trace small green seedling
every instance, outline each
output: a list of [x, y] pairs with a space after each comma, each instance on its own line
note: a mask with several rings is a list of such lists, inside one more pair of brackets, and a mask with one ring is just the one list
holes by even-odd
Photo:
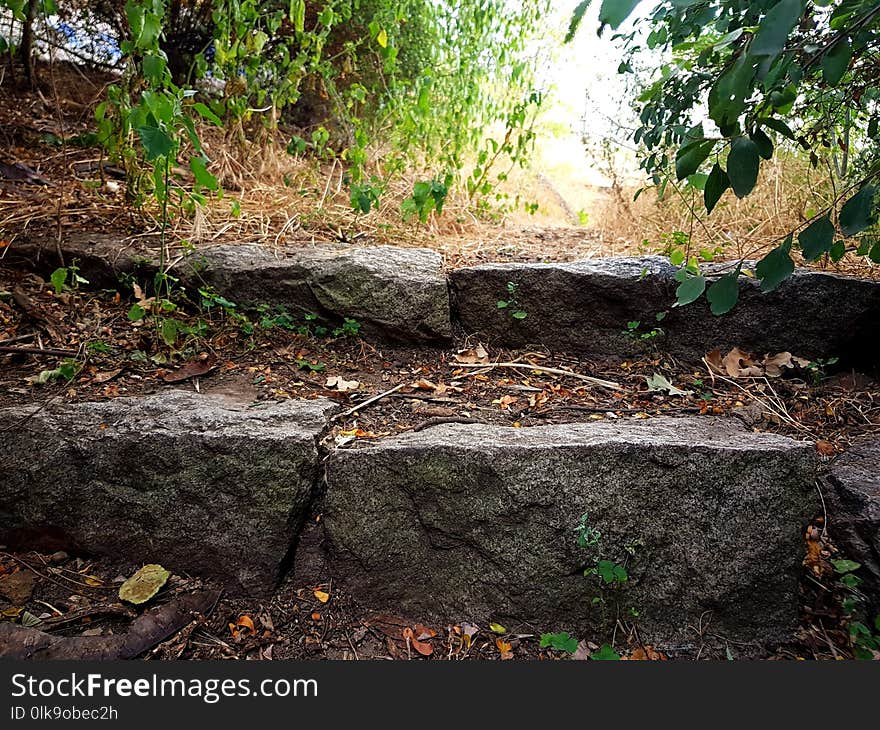
[[519, 320], [525, 319], [528, 315], [521, 307], [517, 299], [519, 285], [513, 282], [508, 282], [506, 287], [507, 291], [507, 298], [497, 301], [497, 308], [506, 310], [510, 312], [512, 318]]

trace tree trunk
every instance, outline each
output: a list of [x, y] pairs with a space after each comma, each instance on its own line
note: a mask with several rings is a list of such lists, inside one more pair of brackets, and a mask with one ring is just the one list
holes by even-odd
[[28, 0], [25, 13], [19, 49], [20, 58], [24, 68], [25, 77], [28, 84], [32, 89], [36, 87], [36, 81], [33, 57], [34, 25], [38, 8], [38, 0]]

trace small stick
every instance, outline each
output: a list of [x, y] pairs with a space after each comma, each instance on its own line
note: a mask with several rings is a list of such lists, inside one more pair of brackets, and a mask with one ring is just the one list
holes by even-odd
[[370, 398], [363, 402], [358, 404], [342, 413], [336, 415], [330, 420], [338, 420], [349, 416], [356, 412], [401, 389], [407, 385], [406, 383], [402, 383], [392, 388], [371, 398]]
[[75, 610], [63, 615], [42, 620], [41, 627], [54, 627], [77, 621], [85, 617], [106, 616], [120, 616], [131, 619], [136, 618], [136, 613], [130, 609], [118, 604], [91, 606], [83, 609]]
[[7, 345], [12, 343], [17, 342], [33, 339], [35, 335], [33, 334], [23, 334], [8, 339], [0, 340], [0, 345]]
[[414, 433], [434, 426], [451, 423], [473, 424], [484, 423], [476, 419], [451, 416], [453, 417], [436, 417], [430, 418], [415, 426], [412, 430]]
[[78, 352], [70, 350], [51, 349], [35, 347], [19, 346], [0, 345], [0, 352], [13, 354], [17, 353], [61, 357], [75, 357]]
[[601, 387], [620, 391], [624, 390], [621, 385], [617, 383], [588, 376], [561, 369], [544, 367], [525, 363], [501, 362], [502, 363], [481, 364], [455, 363], [459, 367], [474, 367], [489, 370], [496, 368], [508, 368], [535, 371], [555, 375], [569, 376], [592, 384]]

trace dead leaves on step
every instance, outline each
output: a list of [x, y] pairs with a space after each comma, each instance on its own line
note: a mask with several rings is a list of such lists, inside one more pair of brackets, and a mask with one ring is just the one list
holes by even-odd
[[788, 370], [792, 370], [796, 368], [805, 368], [810, 365], [810, 361], [793, 355], [787, 351], [761, 357], [745, 352], [735, 347], [722, 357], [720, 350], [714, 350], [705, 356], [705, 360], [711, 370], [716, 373], [738, 379], [764, 376], [774, 378], [780, 377]]

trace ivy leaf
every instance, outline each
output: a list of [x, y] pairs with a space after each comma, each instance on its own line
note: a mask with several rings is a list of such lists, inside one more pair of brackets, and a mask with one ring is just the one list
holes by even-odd
[[737, 137], [732, 141], [727, 163], [727, 172], [734, 192], [738, 198], [744, 198], [752, 191], [757, 181], [760, 161], [757, 145], [746, 137]]
[[551, 648], [555, 650], [562, 651], [569, 653], [573, 653], [577, 650], [578, 640], [574, 637], [570, 636], [567, 632], [562, 632], [558, 633], [552, 633], [542, 634], [540, 638], [540, 648]]
[[731, 274], [727, 274], [716, 281], [709, 286], [706, 293], [706, 297], [710, 304], [711, 312], [718, 316], [722, 315], [730, 311], [735, 305], [738, 299], [739, 293], [738, 270]]
[[837, 240], [832, 246], [829, 252], [832, 262], [837, 263], [844, 258], [846, 251], [846, 246], [844, 240]]
[[593, 653], [590, 657], [591, 660], [620, 660], [620, 657], [609, 644], [603, 644], [599, 651]]
[[876, 213], [874, 209], [874, 199], [877, 188], [868, 184], [842, 206], [839, 216], [840, 227], [845, 236], [853, 236], [870, 227], [876, 223]]
[[833, 243], [835, 227], [827, 215], [810, 224], [798, 237], [798, 242], [805, 258], [811, 262], [830, 250]]
[[165, 131], [157, 127], [139, 127], [137, 130], [141, 139], [148, 160], [153, 161], [161, 157], [167, 157], [174, 149], [176, 145], [175, 140], [170, 137]]
[[756, 129], [750, 136], [750, 138], [755, 145], [759, 154], [763, 159], [770, 160], [773, 155], [774, 146], [772, 141], [768, 135], [760, 129]]
[[704, 203], [706, 208], [707, 214], [711, 214], [723, 194], [730, 186], [730, 180], [726, 171], [716, 163], [713, 167], [706, 181], [704, 192]]
[[676, 156], [676, 174], [677, 180], [681, 180], [694, 174], [710, 154], [715, 144], [714, 140], [698, 140], [698, 141], [690, 143], [680, 148]]
[[638, 4], [640, 0], [603, 0], [599, 13], [599, 19], [601, 23], [610, 25], [612, 29], [617, 29], [629, 16]]
[[848, 68], [853, 56], [852, 48], [848, 39], [844, 39], [832, 47], [830, 51], [823, 56], [821, 63], [822, 74], [825, 82], [831, 86], [836, 86], [842, 79]]
[[676, 289], [676, 303], [672, 306], [684, 306], [698, 299], [704, 293], [706, 286], [706, 279], [702, 276], [693, 276], [682, 281]]
[[781, 0], [771, 8], [761, 22], [758, 31], [752, 41], [750, 48], [751, 54], [757, 56], [778, 56], [782, 51], [791, 32], [799, 20], [803, 12], [803, 5], [801, 0]]
[[790, 256], [791, 236], [783, 244], [773, 249], [762, 259], [756, 265], [755, 273], [761, 281], [761, 290], [768, 293], [778, 287], [780, 283], [791, 276], [795, 268], [794, 263]]

